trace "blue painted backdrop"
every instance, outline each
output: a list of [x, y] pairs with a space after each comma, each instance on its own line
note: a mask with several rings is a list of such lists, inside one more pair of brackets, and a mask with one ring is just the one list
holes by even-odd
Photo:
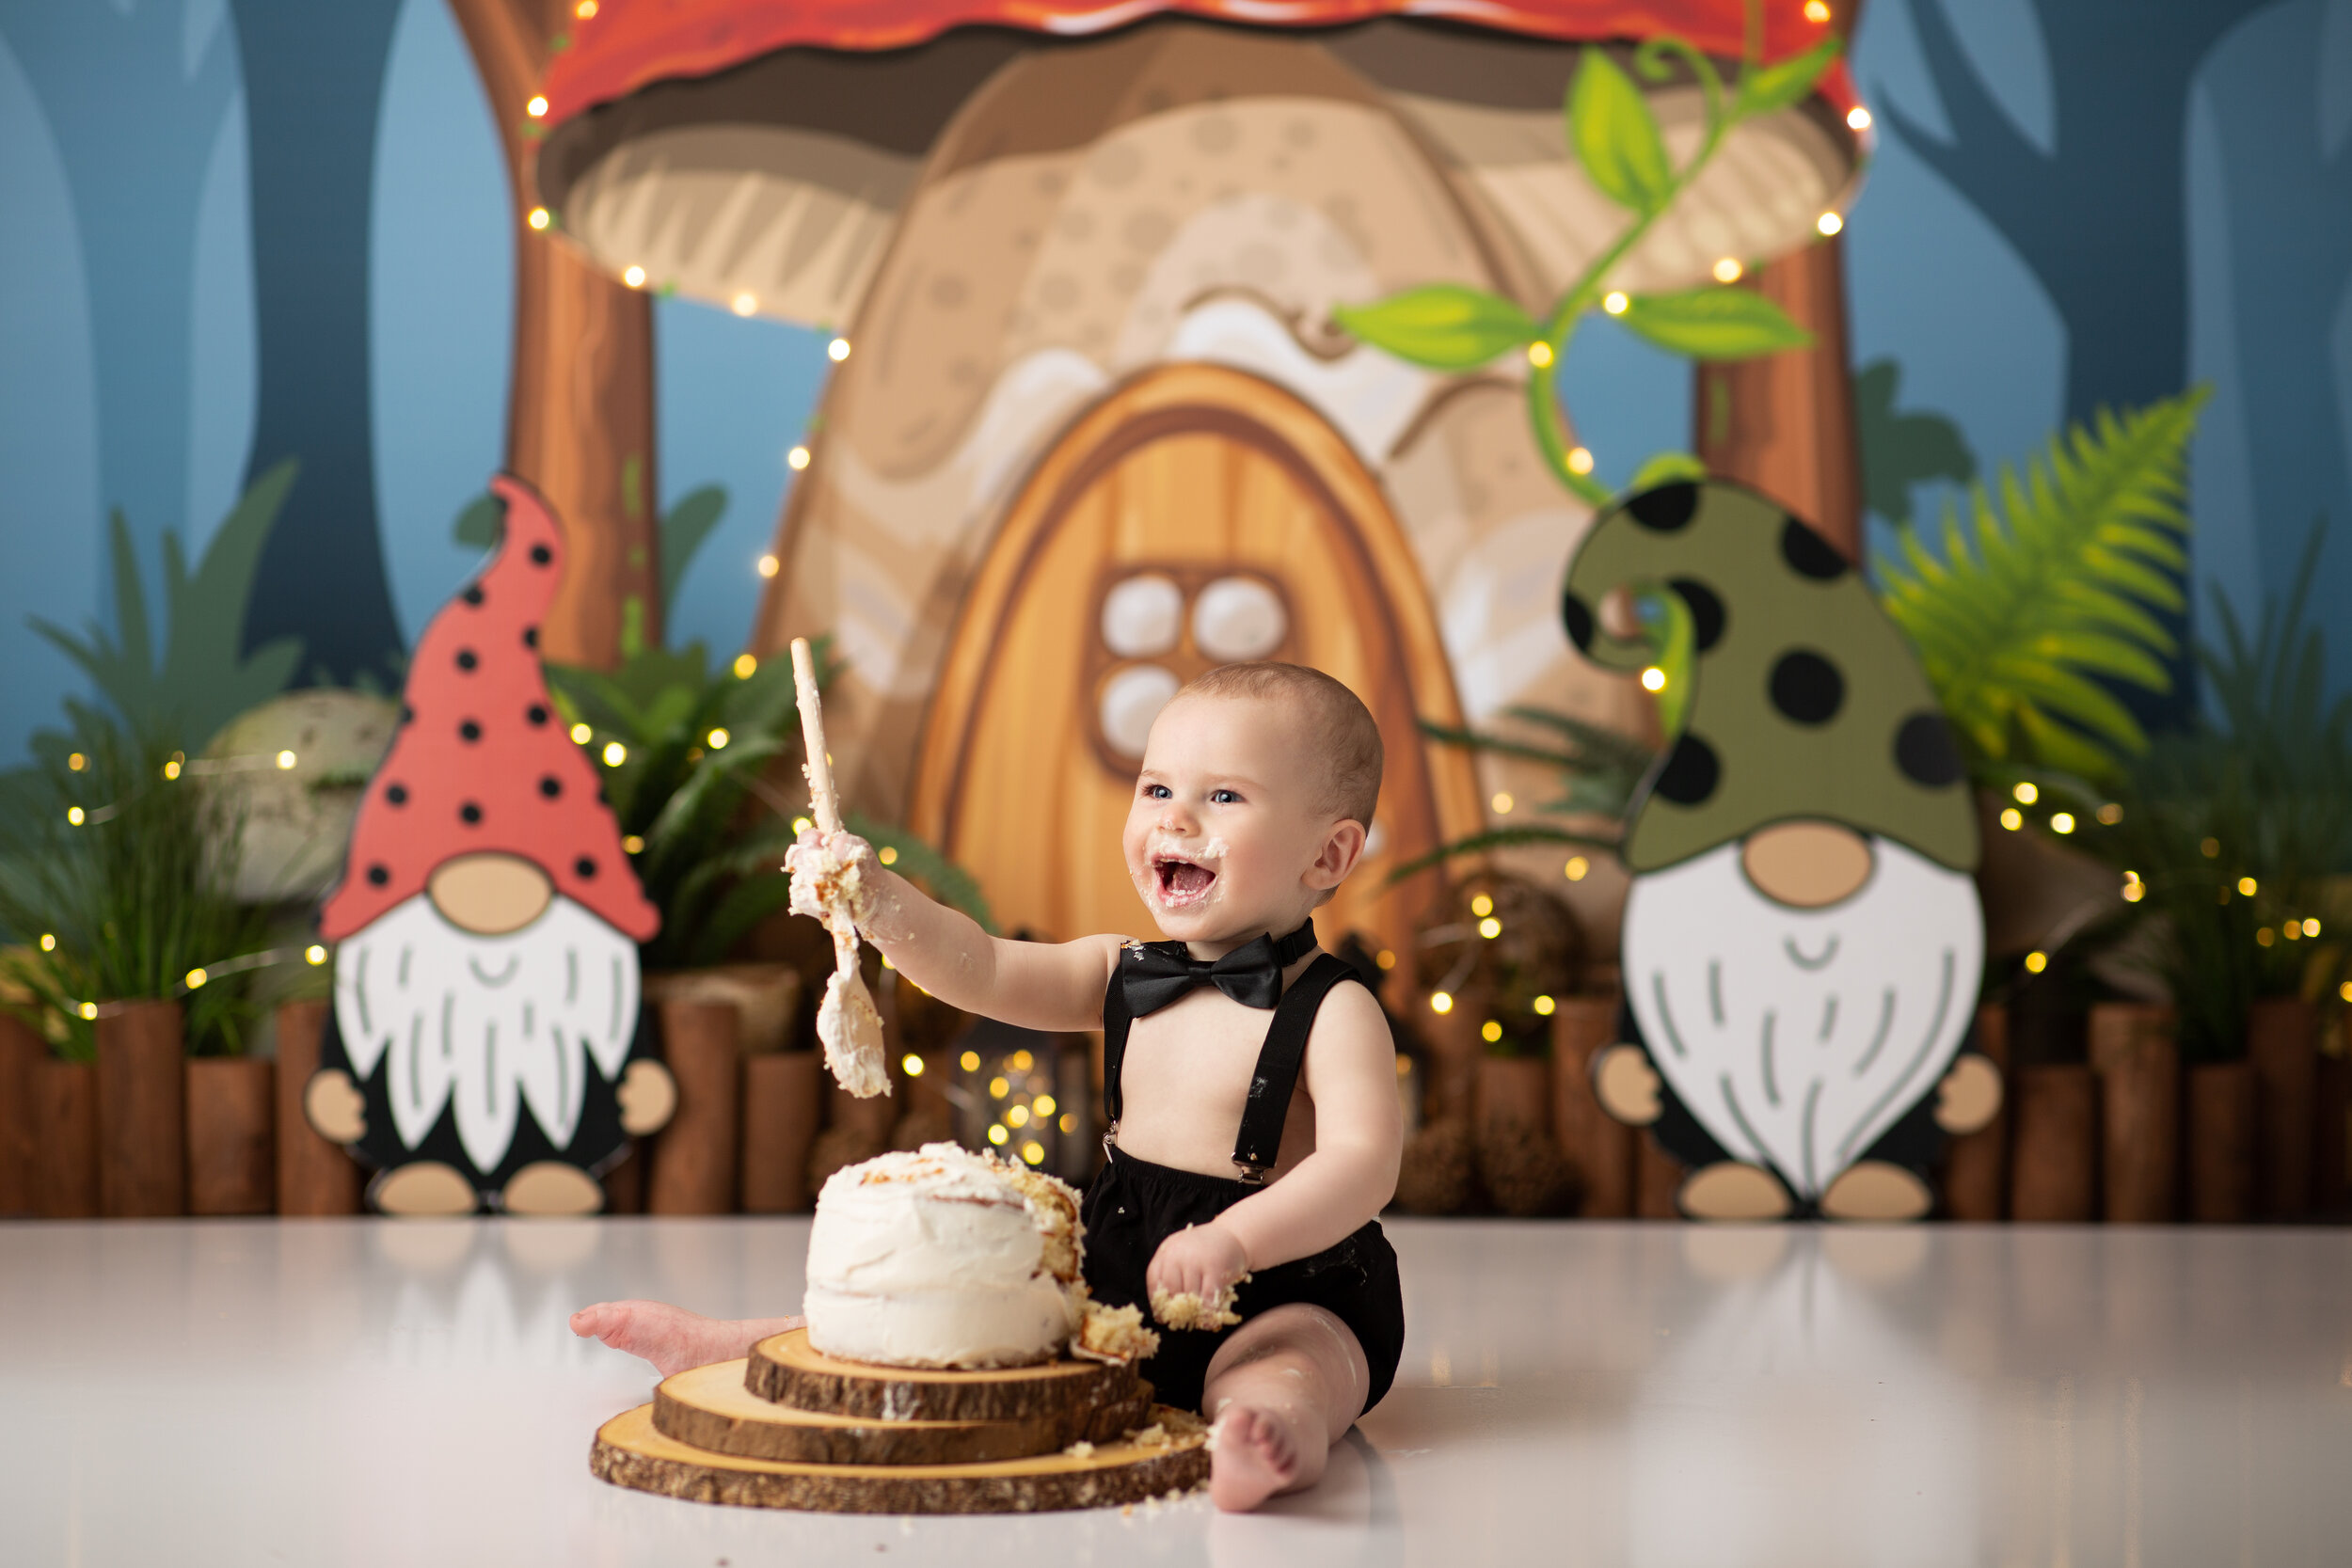
[[[290, 615], [287, 583], [320, 583], [339, 624], [310, 650], [312, 670], [344, 677], [415, 633], [472, 564], [449, 525], [500, 460], [511, 273], [503, 178], [477, 78], [440, 0], [0, 0], [0, 765], [55, 711], [74, 674], [24, 624], [32, 613], [73, 623], [101, 612], [103, 517], [120, 508], [152, 576], [166, 529], [200, 546], [251, 473], [289, 451], [307, 467], [263, 570], [258, 630]], [[2193, 455], [2198, 574], [2249, 610], [2283, 587], [2313, 515], [2335, 519], [2316, 602], [2326, 615], [2352, 591], [2352, 0], [1871, 0], [1856, 47], [1856, 74], [1881, 122], [1881, 152], [1847, 235], [1855, 360], [1898, 362], [1901, 408], [1947, 415], [1983, 466], [2032, 451], [2063, 418], [2208, 381], [2216, 390]], [[817, 336], [669, 300], [657, 305], [660, 472], [665, 500], [714, 481], [733, 498], [724, 523], [683, 583], [673, 633], [732, 648], [744, 635], [759, 587], [756, 574], [826, 363]], [[1687, 443], [1688, 372], [1606, 328], [1582, 341], [1565, 373], [1614, 394], [1575, 400], [1597, 451], [1637, 453]], [[2330, 638], [2336, 684], [2352, 689], [2352, 627]]]

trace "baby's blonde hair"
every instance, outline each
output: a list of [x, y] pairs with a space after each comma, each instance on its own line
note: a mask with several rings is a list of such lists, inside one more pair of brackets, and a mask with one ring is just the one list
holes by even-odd
[[1217, 666], [1196, 677], [1176, 695], [1263, 701], [1278, 700], [1293, 704], [1306, 722], [1302, 741], [1324, 765], [1323, 786], [1315, 801], [1318, 809], [1370, 829], [1376, 807], [1384, 763], [1382, 741], [1375, 719], [1359, 697], [1343, 684], [1318, 670], [1279, 661], [1253, 661]]

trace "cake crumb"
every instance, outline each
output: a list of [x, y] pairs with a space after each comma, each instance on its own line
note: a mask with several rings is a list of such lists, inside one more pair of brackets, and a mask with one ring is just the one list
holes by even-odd
[[1158, 1334], [1143, 1325], [1140, 1310], [1133, 1305], [1112, 1308], [1089, 1299], [1083, 1306], [1079, 1329], [1071, 1345], [1073, 1354], [1114, 1365], [1152, 1357], [1161, 1347]]
[[1193, 1292], [1152, 1291], [1149, 1301], [1153, 1318], [1168, 1328], [1179, 1330], [1212, 1330], [1235, 1325], [1244, 1321], [1234, 1309], [1237, 1287], [1252, 1277], [1246, 1272], [1238, 1280], [1211, 1293], [1206, 1299]]
[[1070, 1445], [1061, 1451], [1065, 1456], [1082, 1460], [1091, 1457], [1095, 1451], [1095, 1445], [1089, 1441], [1080, 1440]]

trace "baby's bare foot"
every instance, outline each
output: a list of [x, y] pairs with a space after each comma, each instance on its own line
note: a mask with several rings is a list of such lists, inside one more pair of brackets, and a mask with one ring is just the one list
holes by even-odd
[[575, 1334], [648, 1361], [664, 1377], [693, 1368], [744, 1356], [759, 1338], [801, 1325], [801, 1319], [726, 1321], [710, 1319], [667, 1304], [636, 1300], [596, 1304], [575, 1313], [569, 1323]]
[[1216, 1424], [1212, 1466], [1211, 1496], [1216, 1506], [1223, 1512], [1248, 1512], [1294, 1482], [1300, 1472], [1295, 1436], [1277, 1416], [1237, 1404], [1228, 1406]]

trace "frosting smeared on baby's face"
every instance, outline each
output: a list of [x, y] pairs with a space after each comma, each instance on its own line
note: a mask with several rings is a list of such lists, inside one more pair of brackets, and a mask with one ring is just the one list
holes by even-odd
[[1327, 809], [1324, 770], [1298, 713], [1284, 700], [1186, 695], [1165, 707], [1151, 731], [1121, 844], [1130, 876], [1165, 938], [1191, 942], [1208, 958], [1269, 931], [1279, 936], [1297, 927], [1360, 856], [1363, 826], [1336, 819]]

